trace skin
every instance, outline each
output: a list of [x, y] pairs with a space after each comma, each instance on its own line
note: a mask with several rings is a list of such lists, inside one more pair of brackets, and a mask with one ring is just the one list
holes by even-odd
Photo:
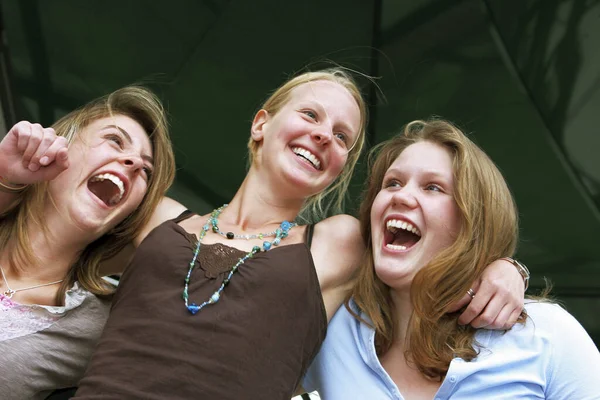
[[[460, 225], [460, 213], [453, 196], [453, 186], [452, 161], [449, 153], [439, 145], [428, 142], [422, 142], [409, 146], [392, 164], [385, 174], [382, 188], [376, 197], [371, 208], [372, 238], [378, 247], [372, 251], [378, 277], [397, 292], [408, 295], [408, 290], [416, 273], [443, 249], [448, 247], [455, 241]], [[405, 250], [394, 249], [386, 243], [389, 235], [385, 222], [392, 219], [409, 222], [419, 230], [421, 238], [415, 245]]]
[[[359, 116], [358, 107], [349, 92], [339, 84], [326, 81], [317, 81], [297, 87], [293, 90], [289, 102], [274, 116], [261, 109], [252, 122], [251, 136], [259, 145], [255, 161], [238, 191], [218, 221], [222, 231], [230, 230], [240, 234], [271, 231], [281, 220], [294, 220], [305, 199], [327, 187], [341, 171], [347, 159], [348, 150], [354, 143], [358, 134]], [[347, 215], [338, 215], [316, 223], [311, 249], [327, 312], [327, 317], [331, 318], [345, 297], [364, 251], [357, 219]], [[486, 306], [493, 297], [500, 303], [522, 304], [523, 283], [521, 277], [510, 263], [497, 260], [488, 267], [482, 279], [472, 285], [478, 292], [479, 303], [472, 302], [461, 317], [462, 322], [499, 328], [511, 321], [498, 319], [499, 308]], [[105, 265], [104, 273], [121, 272], [137, 247], [150, 231], [163, 222], [180, 214], [186, 208], [172, 199], [164, 198], [150, 222], [127, 250]], [[197, 216], [182, 222], [181, 226], [189, 232], [197, 234], [208, 216]], [[313, 153], [321, 163], [319, 170], [291, 150], [295, 147], [300, 147]], [[303, 242], [304, 226], [293, 229], [283, 245]], [[247, 251], [261, 241], [228, 241], [228, 245]], [[208, 243], [223, 242], [222, 238], [209, 232], [203, 242]], [[470, 298], [466, 295], [455, 307], [460, 308], [469, 302]], [[0, 192], [0, 199], [12, 196]], [[16, 178], [13, 182], [26, 182]]]
[[[384, 354], [380, 356], [381, 363], [406, 399], [432, 399], [442, 383], [427, 379], [405, 358], [406, 342], [409, 319], [413, 311], [410, 295], [410, 287], [415, 274], [444, 249], [450, 246], [455, 240], [460, 224], [460, 214], [459, 209], [453, 197], [454, 182], [451, 155], [446, 149], [432, 142], [420, 142], [410, 146], [395, 160], [386, 173], [381, 190], [374, 200], [371, 211], [371, 219], [374, 263], [377, 276], [390, 287], [392, 300], [394, 305], [394, 319], [396, 331], [391, 348]], [[389, 236], [386, 237], [386, 223], [390, 218], [410, 221], [418, 228], [422, 235], [421, 239], [413, 246], [405, 250], [397, 250], [389, 247]]]
[[[69, 167], [49, 182], [48, 190], [55, 202], [48, 202], [44, 212], [44, 223], [51, 228], [48, 236], [31, 222], [26, 228], [39, 261], [33, 265], [21, 266], [18, 271], [7, 267], [6, 254], [1, 254], [0, 263], [12, 288], [26, 287], [62, 279], [82, 249], [114, 227], [139, 206], [146, 192], [148, 175], [152, 167], [152, 152], [150, 142], [143, 128], [135, 121], [128, 117], [117, 115], [113, 117], [98, 119], [85, 127], [68, 150], [68, 161]], [[109, 206], [88, 189], [88, 181], [91, 177], [108, 172], [120, 176], [126, 188], [123, 198], [115, 206]], [[25, 304], [54, 304], [57, 286], [48, 286], [39, 289], [17, 292], [13, 297], [14, 301]]]

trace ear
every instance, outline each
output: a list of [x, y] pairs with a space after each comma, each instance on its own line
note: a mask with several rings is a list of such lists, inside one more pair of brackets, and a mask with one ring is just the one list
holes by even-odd
[[251, 136], [254, 141], [259, 142], [263, 140], [266, 126], [267, 126], [270, 119], [269, 113], [266, 110], [262, 109], [256, 113], [251, 126]]

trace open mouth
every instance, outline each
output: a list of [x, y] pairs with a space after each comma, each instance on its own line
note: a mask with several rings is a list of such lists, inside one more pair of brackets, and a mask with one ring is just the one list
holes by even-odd
[[298, 147], [293, 147], [292, 150], [296, 155], [308, 161], [315, 169], [320, 170], [321, 170], [321, 163], [319, 159], [313, 154], [309, 151], [305, 149]]
[[386, 228], [384, 237], [385, 245], [388, 249], [402, 251], [407, 250], [414, 246], [421, 238], [421, 233], [417, 227], [408, 222], [396, 219], [391, 219], [386, 222]]
[[125, 191], [123, 181], [118, 177], [110, 173], [104, 173], [92, 177], [88, 182], [88, 188], [91, 192], [108, 206], [111, 207], [116, 206], [123, 198]]

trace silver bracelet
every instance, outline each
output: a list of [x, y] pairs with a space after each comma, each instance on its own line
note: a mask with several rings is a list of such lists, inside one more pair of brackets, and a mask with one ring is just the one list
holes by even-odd
[[509, 262], [514, 265], [517, 269], [517, 270], [522, 277], [524, 281], [525, 289], [525, 291], [527, 291], [529, 284], [530, 276], [530, 272], [526, 266], [522, 263], [517, 260], [510, 257], [502, 257], [501, 260], [504, 260]]

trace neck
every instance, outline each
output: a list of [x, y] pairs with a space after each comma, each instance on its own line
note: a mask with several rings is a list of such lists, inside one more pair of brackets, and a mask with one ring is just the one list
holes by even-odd
[[301, 209], [304, 202], [303, 198], [288, 196], [280, 189], [274, 188], [267, 182], [261, 181], [254, 168], [251, 168], [245, 179], [232, 200], [226, 210], [220, 218], [221, 221], [238, 226], [243, 230], [256, 230], [272, 224], [278, 224], [284, 220], [293, 221], [297, 216]]
[[414, 310], [410, 297], [410, 288], [400, 290], [390, 289], [393, 306], [394, 333], [394, 337], [392, 346], [402, 346], [403, 349], [408, 335], [408, 329], [410, 320]]
[[[35, 257], [29, 265], [18, 265], [11, 269], [9, 274], [15, 279], [33, 279], [41, 281], [50, 281], [63, 279], [80, 253], [91, 240], [84, 238], [80, 230], [63, 220], [56, 220], [51, 214], [44, 217], [43, 224], [47, 227], [46, 231], [31, 222], [27, 224], [26, 229], [28, 238]], [[7, 257], [3, 255], [1, 264], [6, 272], [8, 268]]]

